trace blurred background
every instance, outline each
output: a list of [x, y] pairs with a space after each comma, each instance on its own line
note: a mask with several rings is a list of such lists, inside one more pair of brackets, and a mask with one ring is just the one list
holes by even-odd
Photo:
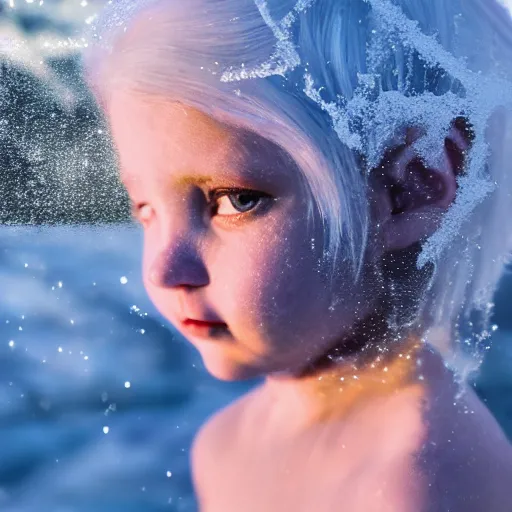
[[[188, 469], [189, 447], [195, 431], [208, 415], [247, 389], [251, 384], [223, 384], [207, 376], [196, 353], [166, 323], [149, 303], [140, 281], [140, 230], [130, 222], [128, 200], [117, 179], [117, 165], [103, 120], [82, 78], [80, 51], [85, 43], [81, 34], [105, 0], [0, 0], [0, 327], [0, 510], [9, 512], [134, 511], [196, 511]], [[475, 387], [512, 438], [512, 278], [507, 275], [497, 293], [494, 321], [498, 326]]]

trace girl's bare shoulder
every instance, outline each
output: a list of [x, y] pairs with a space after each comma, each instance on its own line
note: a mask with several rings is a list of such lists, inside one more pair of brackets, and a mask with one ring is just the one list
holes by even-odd
[[206, 496], [210, 495], [209, 489], [215, 486], [215, 478], [221, 478], [221, 469], [230, 467], [233, 455], [237, 453], [236, 446], [240, 444], [240, 437], [245, 430], [244, 426], [247, 421], [247, 413], [252, 410], [258, 400], [259, 392], [257, 387], [256, 389], [244, 395], [216, 413], [206, 421], [195, 436], [191, 451], [191, 457], [192, 475], [196, 494], [201, 505], [201, 509], [205, 508], [207, 500]]
[[225, 439], [232, 445], [234, 440], [233, 436], [242, 429], [242, 420], [244, 424], [248, 414], [252, 414], [258, 403], [261, 392], [260, 388], [255, 388], [234, 401], [211, 416], [203, 425], [199, 430], [195, 439], [194, 445], [200, 445], [213, 442], [217, 445]]
[[225, 457], [230, 452], [241, 434], [245, 429], [242, 423], [248, 423], [248, 417], [257, 404], [260, 393], [259, 387], [255, 389], [239, 398], [210, 417], [201, 427], [195, 437], [192, 449], [192, 462], [195, 466], [197, 462], [203, 465], [208, 465], [208, 460], [213, 460], [217, 465], [220, 457]]
[[430, 450], [424, 461], [430, 483], [431, 497], [432, 503], [443, 503], [452, 510], [470, 512], [485, 510], [496, 512], [509, 512], [512, 498], [512, 446], [496, 420], [472, 389], [468, 388], [460, 401], [455, 405], [441, 408], [435, 421], [431, 422]]

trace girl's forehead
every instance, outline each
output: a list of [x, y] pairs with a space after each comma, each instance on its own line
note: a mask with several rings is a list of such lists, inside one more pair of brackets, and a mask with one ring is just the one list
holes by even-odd
[[112, 130], [120, 156], [121, 172], [124, 181], [130, 181], [132, 176], [140, 176], [139, 168], [143, 167], [158, 170], [159, 174], [172, 175], [182, 184], [207, 176], [229, 180], [243, 177], [249, 179], [269, 180], [282, 179], [292, 170], [293, 164], [292, 159], [277, 145], [256, 133], [249, 130], [226, 125], [196, 109], [176, 102], [165, 101], [159, 98], [140, 98], [135, 95], [120, 95], [113, 101], [110, 111]]
[[219, 123], [198, 111], [179, 104], [157, 103], [150, 99], [142, 99], [129, 95], [120, 95], [112, 100], [109, 114], [112, 131], [122, 161], [135, 161], [140, 159], [153, 160], [164, 158], [168, 160], [182, 160], [184, 166], [195, 159], [208, 157], [203, 163], [212, 163], [217, 160], [235, 159], [241, 151], [237, 136]]
[[112, 98], [109, 110], [109, 116], [114, 126], [114, 130], [125, 136], [131, 135], [138, 138], [147, 136], [156, 140], [169, 135], [169, 141], [177, 139], [188, 139], [192, 141], [197, 138], [214, 142], [231, 142], [234, 146], [236, 142], [236, 134], [233, 130], [200, 111], [181, 103], [156, 96], [144, 96], [129, 92], [120, 92]]

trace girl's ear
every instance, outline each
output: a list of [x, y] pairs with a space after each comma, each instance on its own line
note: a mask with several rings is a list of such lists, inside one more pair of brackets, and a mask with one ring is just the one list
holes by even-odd
[[418, 129], [408, 129], [405, 143], [387, 152], [380, 167], [371, 171], [369, 181], [369, 194], [373, 223], [376, 235], [382, 252], [394, 251], [407, 248], [433, 234], [439, 226], [443, 215], [455, 199], [457, 187], [457, 177], [463, 170], [466, 151], [470, 146], [472, 138], [471, 132], [462, 118], [457, 118], [444, 142], [443, 155], [439, 168], [430, 168], [420, 159], [413, 145], [422, 133]]

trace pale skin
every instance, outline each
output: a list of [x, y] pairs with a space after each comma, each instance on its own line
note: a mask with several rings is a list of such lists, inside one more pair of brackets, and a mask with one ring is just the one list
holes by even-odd
[[[379, 227], [369, 245], [366, 270], [356, 284], [351, 280], [348, 262], [340, 260], [331, 290], [317, 267], [323, 232], [306, 232], [307, 193], [291, 158], [265, 139], [219, 122], [198, 111], [166, 99], [118, 91], [106, 109], [119, 155], [122, 177], [134, 205], [134, 214], [144, 227], [143, 279], [149, 295], [157, 307], [198, 349], [208, 370], [219, 379], [230, 380], [264, 376], [264, 384], [213, 417], [197, 435], [192, 457], [194, 480], [201, 509], [208, 512], [257, 511], [441, 512], [508, 511], [511, 495], [508, 487], [512, 477], [510, 445], [490, 413], [470, 389], [460, 388], [439, 354], [423, 344], [412, 330], [391, 342], [380, 315], [382, 305], [374, 270], [385, 253], [405, 249], [433, 231], [457, 192], [453, 146], [464, 152], [468, 144], [457, 129], [451, 130], [452, 152], [446, 151], [444, 169], [428, 171], [426, 190], [419, 189], [408, 140], [371, 184], [372, 219]], [[202, 336], [190, 334], [180, 322], [185, 317], [208, 318], [224, 322], [226, 326]], [[407, 197], [392, 197], [388, 180], [399, 180]], [[244, 189], [250, 196], [230, 195], [225, 195], [226, 189]], [[352, 347], [374, 347], [362, 353]], [[345, 359], [325, 357], [334, 353]]]

